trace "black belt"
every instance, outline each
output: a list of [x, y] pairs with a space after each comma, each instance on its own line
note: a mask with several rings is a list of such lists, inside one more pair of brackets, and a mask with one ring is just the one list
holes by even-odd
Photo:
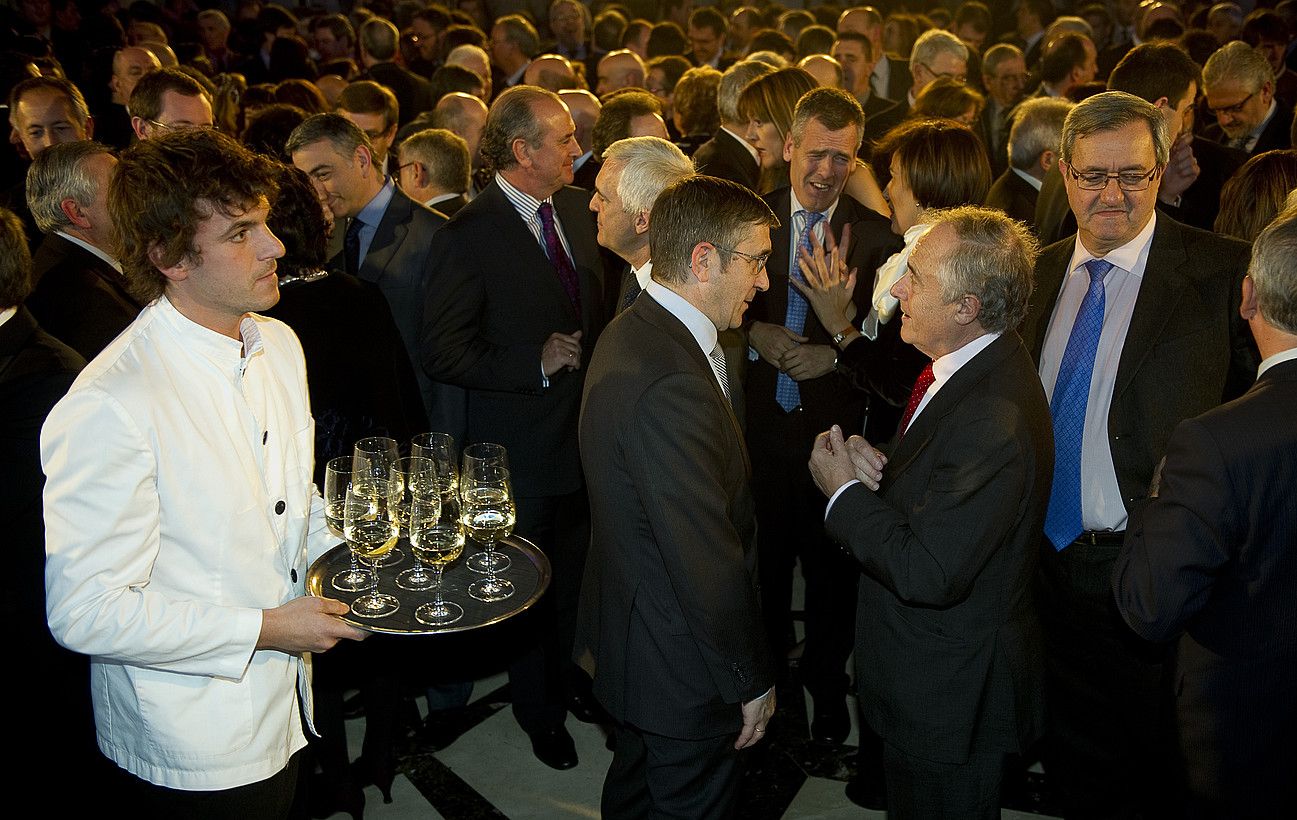
[[1083, 544], [1097, 546], [1119, 546], [1123, 543], [1125, 535], [1124, 531], [1084, 531], [1071, 543], [1076, 544]]

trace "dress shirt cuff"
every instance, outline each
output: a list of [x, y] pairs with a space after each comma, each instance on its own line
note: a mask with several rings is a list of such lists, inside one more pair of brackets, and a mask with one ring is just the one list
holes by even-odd
[[766, 692], [748, 702], [754, 702], [761, 701], [768, 697], [775, 690], [775, 686], [773, 684]]
[[550, 380], [548, 376], [544, 373], [544, 366], [542, 360], [541, 367], [541, 387], [544, 389], [548, 389], [550, 386]]
[[843, 492], [850, 487], [861, 482], [856, 479], [851, 479], [836, 490], [830, 498], [827, 504], [824, 517], [826, 521], [834, 504]]

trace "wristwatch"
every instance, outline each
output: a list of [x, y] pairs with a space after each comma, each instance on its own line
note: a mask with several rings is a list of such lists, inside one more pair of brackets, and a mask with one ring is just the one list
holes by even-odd
[[845, 328], [832, 336], [832, 342], [835, 347], [840, 347], [842, 342], [849, 334], [853, 332], [854, 328], [849, 325]]

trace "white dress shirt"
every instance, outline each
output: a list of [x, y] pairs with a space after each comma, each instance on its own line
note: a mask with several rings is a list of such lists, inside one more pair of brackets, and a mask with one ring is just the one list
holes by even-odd
[[[1105, 305], [1103, 323], [1095, 359], [1085, 416], [1081, 458], [1081, 495], [1082, 525], [1086, 531], [1119, 531], [1125, 529], [1127, 514], [1116, 475], [1109, 442], [1108, 417], [1114, 392], [1118, 367], [1137, 298], [1141, 287], [1157, 217], [1155, 211], [1147, 225], [1129, 242], [1101, 257], [1114, 265], [1105, 278]], [[1060, 366], [1077, 314], [1091, 282], [1084, 263], [1097, 257], [1084, 248], [1079, 236], [1047, 330], [1039, 364], [1039, 372], [1046, 395], [1052, 400]]]
[[63, 231], [55, 231], [56, 235], [85, 250], [115, 269], [118, 273], [122, 273], [122, 269], [119, 262], [100, 248], [78, 237], [72, 235]]
[[1257, 375], [1258, 379], [1269, 369], [1274, 366], [1281, 363], [1297, 359], [1297, 348], [1289, 348], [1289, 349], [1273, 354], [1262, 361], [1259, 366]]
[[711, 360], [711, 354], [717, 345], [718, 333], [712, 321], [696, 307], [670, 289], [653, 280], [649, 280], [644, 289], [647, 294], [682, 323], [689, 331], [703, 352], [724, 395], [729, 395], [729, 387], [723, 374], [717, 370], [716, 364]]
[[652, 266], [652, 262], [650, 259], [639, 268], [632, 268], [631, 271], [636, 280], [641, 291], [647, 288], [648, 284], [651, 280]]
[[100, 749], [126, 770], [151, 783], [182, 790], [224, 790], [272, 777], [304, 743], [298, 698], [310, 714], [309, 668], [303, 657], [257, 648], [263, 611], [302, 595], [308, 563], [332, 544], [312, 482], [313, 434], [301, 347], [291, 330], [276, 320], [251, 315], [241, 321], [241, 342], [189, 321], [164, 297], [147, 306], [135, 321], [85, 368], [46, 420], [41, 439], [47, 548], [47, 608], [51, 630], [62, 645], [91, 656], [91, 687]]

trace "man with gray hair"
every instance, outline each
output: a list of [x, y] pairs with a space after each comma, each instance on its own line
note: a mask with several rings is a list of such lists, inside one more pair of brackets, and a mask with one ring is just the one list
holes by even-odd
[[467, 204], [467, 193], [470, 182], [470, 164], [467, 144], [464, 139], [447, 130], [433, 128], [417, 132], [404, 140], [400, 146], [401, 162], [398, 173], [398, 181], [403, 191], [416, 201], [450, 216]]
[[1289, 613], [1297, 583], [1292, 547], [1297, 536], [1297, 508], [1292, 499], [1293, 476], [1297, 476], [1297, 426], [1291, 422], [1297, 399], [1297, 212], [1288, 209], [1256, 238], [1248, 277], [1243, 280], [1241, 309], [1263, 356], [1254, 385], [1242, 398], [1178, 425], [1168, 444], [1166, 458], [1148, 504], [1135, 510], [1111, 583], [1123, 619], [1137, 633], [1150, 641], [1176, 640], [1175, 670], [1178, 737], [1190, 816], [1277, 817], [1290, 815], [1297, 804], [1295, 728], [1297, 707], [1291, 694], [1297, 682], [1297, 622]]
[[938, 29], [931, 29], [923, 34], [916, 40], [910, 55], [909, 68], [913, 81], [906, 98], [899, 101], [907, 111], [913, 108], [917, 95], [938, 78], [952, 79], [962, 82], [967, 79], [968, 47], [951, 33]]
[[836, 424], [816, 439], [810, 457], [811, 472], [828, 505], [823, 527], [861, 569], [855, 654], [859, 699], [863, 716], [885, 741], [883, 760], [889, 816], [999, 818], [1001, 778], [1007, 755], [1024, 753], [1039, 736], [1042, 718], [1040, 633], [1031, 595], [1040, 529], [1048, 500], [1053, 451], [1048, 408], [1028, 351], [1014, 329], [1027, 311], [1037, 244], [1025, 227], [990, 209], [966, 207], [924, 214], [931, 227], [917, 241], [906, 273], [891, 287], [903, 313], [902, 338], [931, 359], [916, 383], [896, 433], [880, 449]]
[[1275, 84], [1273, 71], [1265, 57], [1242, 41], [1233, 41], [1221, 47], [1209, 57], [1203, 68], [1203, 89], [1207, 105], [1217, 122], [1204, 129], [1204, 136], [1254, 155], [1270, 150], [1285, 149], [1291, 146], [1290, 126], [1294, 110], [1274, 97]]
[[701, 145], [694, 154], [693, 160], [699, 173], [730, 180], [756, 191], [759, 186], [760, 169], [756, 150], [743, 136], [748, 126], [738, 111], [738, 100], [744, 87], [753, 81], [775, 70], [772, 66], [757, 61], [742, 61], [730, 66], [723, 74], [718, 91], [717, 100], [720, 117], [720, 126], [711, 139]]
[[1046, 174], [1055, 166], [1058, 158], [1059, 143], [1064, 121], [1073, 104], [1063, 99], [1040, 97], [1026, 100], [1018, 106], [1014, 113], [1007, 149], [1009, 168], [997, 178], [988, 192], [985, 203], [989, 207], [998, 208], [1011, 217], [1027, 224], [1034, 232], [1037, 197]]
[[524, 16], [511, 14], [497, 18], [490, 32], [489, 49], [492, 67], [492, 85], [497, 95], [509, 88], [521, 83], [528, 64], [540, 51], [539, 37], [535, 28]]
[[617, 295], [616, 313], [626, 309], [647, 285], [652, 269], [649, 251], [649, 231], [653, 203], [663, 190], [694, 172], [692, 164], [679, 148], [665, 139], [651, 136], [625, 138], [614, 143], [606, 150], [589, 207], [596, 214], [597, 238], [600, 245], [610, 250], [627, 263]]
[[371, 80], [389, 88], [398, 100], [399, 125], [404, 125], [421, 113], [432, 108], [435, 103], [428, 81], [397, 63], [400, 35], [394, 25], [383, 18], [372, 18], [361, 25], [358, 34], [361, 62], [364, 72], [356, 79]]
[[135, 319], [143, 305], [131, 294], [119, 263], [112, 254], [117, 235], [107, 207], [108, 189], [117, 161], [108, 147], [92, 141], [80, 141], [49, 147], [38, 156], [27, 173], [27, 198], [32, 215], [45, 236], [32, 258], [35, 286], [26, 305], [43, 327], [90, 361]]
[[1036, 266], [1037, 291], [1022, 331], [1051, 402], [1056, 444], [1054, 481], [1041, 549], [1042, 617], [1045, 625], [1049, 706], [1046, 764], [1064, 799], [1064, 816], [1121, 816], [1155, 812], [1170, 804], [1172, 736], [1164, 724], [1163, 648], [1137, 642], [1113, 609], [1109, 577], [1133, 508], [1144, 496], [1176, 424], [1239, 395], [1253, 379], [1256, 361], [1252, 339], [1237, 310], [1248, 245], [1183, 225], [1156, 211], [1158, 187], [1172, 145], [1168, 120], [1154, 104], [1125, 92], [1109, 91], [1084, 100], [1068, 113], [1061, 137], [1059, 166], [1079, 232], [1044, 249]]
[[446, 129], [464, 139], [468, 148], [473, 175], [470, 198], [489, 183], [489, 177], [482, 167], [482, 157], [479, 148], [488, 113], [487, 107], [479, 98], [460, 92], [453, 92], [440, 99], [432, 112], [431, 123], [433, 127]]

